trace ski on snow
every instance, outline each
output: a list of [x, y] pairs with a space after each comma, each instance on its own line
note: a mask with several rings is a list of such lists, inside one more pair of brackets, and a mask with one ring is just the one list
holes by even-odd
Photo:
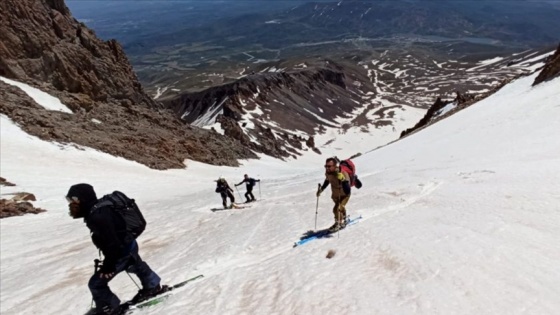
[[[303, 245], [313, 240], [331, 237], [331, 235], [337, 232], [332, 232], [327, 229], [321, 229], [323, 230], [314, 231], [310, 231], [300, 238], [300, 240], [294, 243], [293, 247], [295, 247]], [[361, 215], [355, 218], [350, 218], [347, 220], [346, 227], [340, 230], [343, 230], [354, 224], [358, 223], [361, 218], [362, 220], [362, 216]]]
[[193, 281], [203, 277], [203, 275], [201, 274], [169, 287], [167, 291], [166, 291], [161, 294], [136, 304], [128, 304], [127, 312], [124, 314], [129, 314], [136, 309], [144, 308], [158, 304], [164, 301], [168, 298], [173, 294], [173, 290], [180, 288]]
[[241, 209], [250, 208], [250, 206], [245, 204], [233, 204], [233, 206], [232, 207], [224, 208], [213, 208], [210, 210], [214, 212], [223, 211], [232, 210]]
[[[201, 275], [196, 276], [168, 287], [167, 291], [163, 292], [162, 293], [151, 298], [137, 303], [133, 303], [130, 301], [121, 304], [120, 307], [121, 311], [120, 314], [131, 314], [134, 310], [144, 308], [158, 304], [164, 301], [168, 298], [173, 294], [173, 290], [180, 288], [191, 282], [203, 277], [202, 273]], [[96, 314], [96, 308], [92, 308], [84, 315], [92, 315]]]

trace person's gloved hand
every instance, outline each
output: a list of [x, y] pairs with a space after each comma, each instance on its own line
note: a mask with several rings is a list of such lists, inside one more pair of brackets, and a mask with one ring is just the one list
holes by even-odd
[[338, 173], [337, 176], [338, 180], [343, 181], [345, 180], [345, 176], [341, 173]]
[[316, 194], [317, 198], [318, 197], [321, 195], [322, 191], [322, 189], [319, 189]]
[[116, 267], [114, 263], [108, 262], [104, 262], [102, 266], [100, 268], [100, 277], [109, 279], [113, 277], [115, 273], [116, 269]]

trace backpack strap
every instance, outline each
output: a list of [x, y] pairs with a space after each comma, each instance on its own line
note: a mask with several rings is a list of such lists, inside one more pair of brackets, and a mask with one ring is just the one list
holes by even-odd
[[92, 211], [96, 209], [98, 209], [105, 206], [110, 206], [114, 207], [121, 206], [126, 206], [127, 204], [127, 200], [121, 192], [117, 191], [116, 191], [111, 194], [105, 195], [98, 203], [93, 206]]
[[97, 203], [93, 206], [91, 210], [92, 212], [98, 209], [106, 206], [110, 206], [112, 207], [115, 205], [113, 201], [112, 203], [112, 200], [104, 198], [103, 200]]

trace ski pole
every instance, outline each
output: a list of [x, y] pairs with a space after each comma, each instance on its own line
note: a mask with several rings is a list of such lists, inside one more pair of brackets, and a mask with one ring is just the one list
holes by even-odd
[[261, 193], [260, 182], [259, 180], [258, 184], [259, 182], [259, 199], [262, 199]]
[[[317, 229], [317, 223], [318, 209], [319, 199], [319, 195], [317, 195], [316, 209], [315, 224], [315, 232]], [[318, 193], [319, 193], [321, 189], [321, 185], [319, 182], [318, 184]]]
[[[339, 191], [338, 201], [337, 218], [338, 223], [340, 224], [341, 211], [341, 207], [343, 207], [341, 204], [342, 185], [342, 181], [339, 181], [340, 186]], [[337, 238], [341, 237], [340, 236], [340, 226], [337, 232]]]
[[240, 199], [241, 199], [241, 203], [243, 199], [244, 198], [242, 198], [240, 193], [239, 192], [237, 188], [237, 186], [234, 186], [238, 194]]
[[131, 276], [129, 272], [127, 270], [126, 272], [127, 274], [132, 281], [136, 286], [138, 289], [142, 289], [140, 287], [136, 282]]

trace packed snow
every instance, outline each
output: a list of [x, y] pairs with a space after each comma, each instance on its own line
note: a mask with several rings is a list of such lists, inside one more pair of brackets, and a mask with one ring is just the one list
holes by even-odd
[[0, 81], [19, 88], [31, 97], [35, 102], [43, 107], [48, 110], [65, 112], [66, 113], [73, 113], [70, 109], [57, 98], [50, 95], [38, 89], [22, 83], [0, 76]]
[[[69, 218], [64, 197], [71, 184], [86, 182], [92, 184], [100, 196], [118, 188], [137, 200], [149, 224], [139, 241], [141, 255], [166, 283], [172, 284], [201, 273], [205, 277], [183, 287], [165, 302], [133, 314], [559, 314], [560, 294], [560, 228], [560, 136], [560, 78], [532, 87], [535, 75], [516, 80], [484, 100], [417, 133], [373, 151], [363, 142], [352, 151], [368, 152], [354, 160], [364, 187], [354, 190], [347, 208], [351, 216], [361, 215], [365, 218], [330, 238], [317, 240], [296, 248], [291, 247], [305, 231], [326, 227], [333, 223], [332, 203], [326, 191], [316, 204], [316, 184], [324, 180], [324, 156], [310, 153], [295, 161], [285, 162], [264, 156], [259, 160], [244, 161], [241, 167], [217, 167], [186, 160], [187, 169], [161, 171], [90, 149], [46, 142], [25, 133], [5, 116], [1, 116], [1, 176], [18, 186], [2, 188], [2, 198], [18, 191], [33, 192], [39, 200], [33, 203], [47, 213], [1, 219], [1, 314], [81, 314], [90, 307], [91, 299], [87, 286], [97, 252], [82, 221]], [[212, 181], [222, 175], [232, 184], [239, 182], [245, 173], [263, 181], [254, 191], [259, 201], [242, 210], [210, 212], [222, 203]], [[111, 288], [123, 299], [131, 298], [138, 289], [124, 272], [111, 282]], [[355, 135], [339, 134], [338, 138], [351, 142]], [[336, 252], [330, 260], [325, 257], [330, 249]]]

